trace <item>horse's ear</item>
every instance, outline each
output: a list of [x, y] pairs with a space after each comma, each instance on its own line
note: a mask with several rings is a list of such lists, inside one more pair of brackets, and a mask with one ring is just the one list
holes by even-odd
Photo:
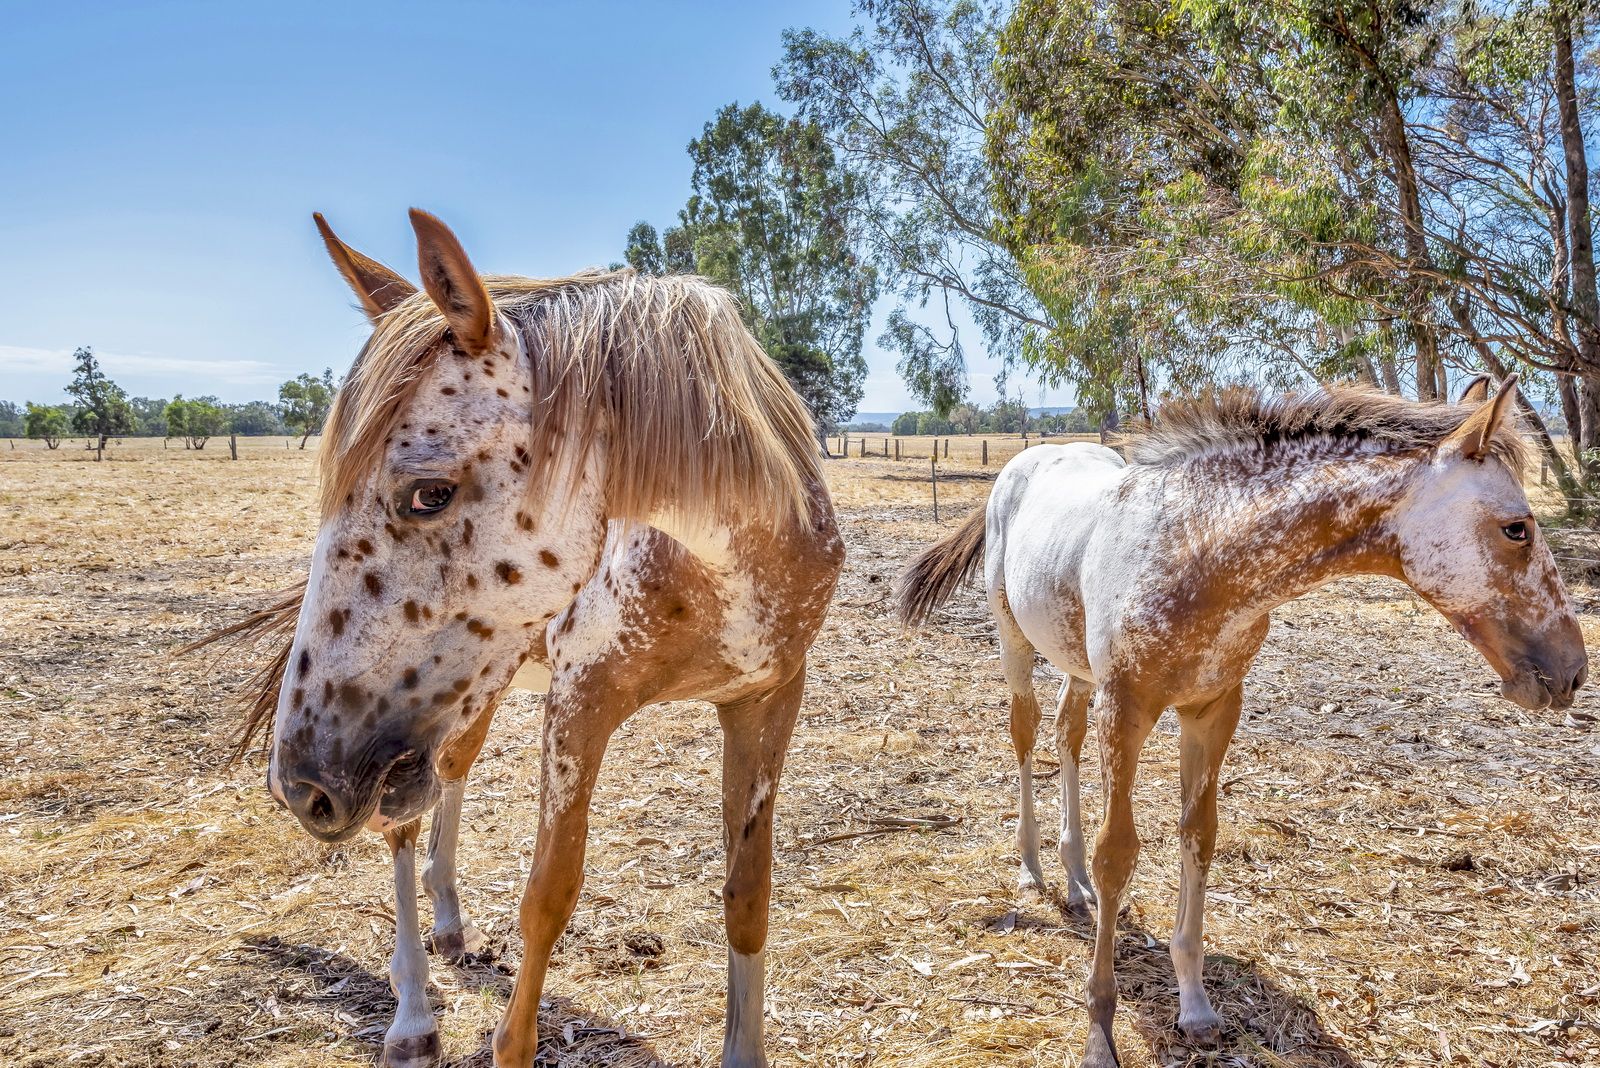
[[1479, 374], [1470, 379], [1461, 390], [1457, 401], [1457, 405], [1476, 405], [1481, 404], [1487, 400], [1489, 395], [1489, 386], [1492, 379], [1489, 374]]
[[463, 350], [473, 354], [485, 352], [492, 346], [495, 317], [491, 298], [457, 238], [443, 222], [427, 212], [412, 208], [410, 217], [418, 239], [419, 264], [424, 287], [448, 323], [457, 343]]
[[343, 243], [334, 233], [321, 213], [314, 213], [314, 220], [332, 261], [356, 294], [369, 319], [373, 322], [408, 297], [416, 292], [416, 287], [388, 267], [360, 253]]
[[1446, 445], [1455, 447], [1468, 459], [1480, 459], [1488, 453], [1490, 444], [1510, 415], [1517, 393], [1517, 376], [1512, 374], [1502, 381], [1499, 390], [1492, 400], [1479, 406], [1446, 440]]

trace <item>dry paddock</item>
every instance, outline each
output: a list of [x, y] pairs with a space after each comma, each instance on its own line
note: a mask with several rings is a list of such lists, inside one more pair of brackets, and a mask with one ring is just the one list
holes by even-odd
[[[171, 658], [171, 649], [259, 603], [304, 570], [314, 525], [311, 457], [277, 440], [191, 453], [130, 441], [97, 466], [75, 449], [0, 448], [0, 1065], [370, 1065], [393, 1004], [385, 981], [392, 920], [387, 853], [375, 838], [327, 848], [302, 835], [264, 792], [260, 759], [227, 767], [233, 697], [249, 664]], [[1210, 897], [1206, 983], [1230, 1025], [1220, 1051], [1188, 1051], [1175, 1034], [1175, 981], [1165, 952], [1177, 887], [1175, 734], [1165, 721], [1142, 760], [1138, 804], [1145, 850], [1119, 936], [1120, 1040], [1128, 1066], [1600, 1065], [1600, 736], [1591, 692], [1573, 716], [1524, 712], [1497, 699], [1490, 670], [1413, 596], [1391, 582], [1348, 580], [1282, 610], [1248, 688], [1247, 715], [1224, 777], [1222, 839]], [[925, 466], [867, 457], [828, 465], [852, 552], [818, 649], [781, 799], [768, 999], [769, 1045], [775, 1064], [963, 1066], [1073, 1064], [1086, 1030], [1081, 996], [1091, 929], [1045, 902], [1015, 900], [1015, 777], [993, 635], [976, 593], [964, 593], [927, 633], [904, 635], [889, 613], [888, 585], [906, 558], [985, 493], [989, 473], [957, 458], [943, 473], [944, 525], [932, 523]], [[597, 794], [587, 888], [558, 953], [542, 1014], [545, 1061], [570, 1065], [713, 1064], [720, 1045], [723, 982], [716, 720], [707, 705], [650, 707], [620, 731]], [[539, 701], [509, 697], [467, 794], [462, 865], [466, 908], [495, 938], [489, 955], [432, 969], [445, 1049], [457, 1064], [481, 1065], [518, 956], [514, 910], [533, 844]], [[1574, 590], [1591, 644], [1600, 632], [1600, 600], [1573, 563]], [[1047, 828], [1056, 815], [1054, 753], [1045, 753], [1038, 784]], [[1600, 557], [1591, 535], [1559, 533], [1564, 556]], [[1096, 758], [1089, 753], [1089, 810], [1098, 804]]]

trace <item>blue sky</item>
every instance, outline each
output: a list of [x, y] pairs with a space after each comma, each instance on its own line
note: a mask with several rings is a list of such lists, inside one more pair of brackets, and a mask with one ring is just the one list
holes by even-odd
[[[482, 270], [552, 276], [619, 259], [626, 230], [638, 219], [669, 223], [689, 192], [686, 144], [719, 106], [735, 100], [779, 104], [769, 78], [784, 27], [803, 25], [841, 34], [852, 24], [848, 0], [792, 3], [383, 3], [55, 3], [12, 8], [0, 49], [0, 398], [59, 401], [73, 347], [93, 343], [107, 371], [135, 396], [214, 393], [226, 401], [275, 398], [277, 383], [304, 370], [346, 369], [366, 330], [323, 252], [309, 217], [321, 209], [346, 241], [415, 277], [415, 255], [405, 209], [425, 206], [451, 223]], [[872, 346], [864, 412], [912, 407], [887, 354]], [[980, 356], [971, 361], [973, 396], [992, 400], [994, 365]], [[1066, 403], [1033, 387], [1029, 402]]]

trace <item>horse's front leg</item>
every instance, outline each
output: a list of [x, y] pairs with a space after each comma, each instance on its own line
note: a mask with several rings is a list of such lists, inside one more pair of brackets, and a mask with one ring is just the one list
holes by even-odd
[[431, 935], [431, 949], [447, 958], [457, 958], [481, 948], [484, 938], [481, 932], [464, 918], [459, 900], [456, 855], [459, 842], [461, 813], [466, 777], [480, 752], [497, 707], [488, 706], [461, 736], [446, 746], [439, 756], [438, 769], [443, 782], [441, 797], [431, 821], [426, 860], [422, 873], [422, 881], [433, 905], [434, 920]]
[[[615, 729], [635, 708], [619, 706], [616, 695], [600, 690], [597, 699], [551, 690], [546, 702], [541, 761], [540, 818], [533, 863], [519, 912], [524, 951], [509, 1003], [492, 1040], [496, 1068], [532, 1068], [537, 1051], [537, 1013], [552, 947], [573, 913], [581, 890], [591, 796], [608, 740]], [[591, 666], [590, 678], [604, 673]]]
[[428, 966], [420, 932], [416, 879], [416, 842], [420, 832], [420, 821], [413, 821], [383, 835], [392, 852], [396, 898], [396, 945], [390, 968], [390, 981], [398, 1002], [395, 1018], [385, 1035], [384, 1064], [393, 1068], [419, 1068], [436, 1064], [441, 1053], [437, 1026], [427, 994]]
[[729, 962], [722, 1068], [763, 1068], [767, 1063], [764, 1050], [764, 962], [771, 891], [773, 816], [776, 791], [803, 693], [805, 672], [803, 664], [790, 681], [759, 697], [718, 707], [724, 735], [723, 792], [727, 874], [723, 895]]
[[1211, 1045], [1219, 1039], [1222, 1022], [1210, 1003], [1203, 985], [1203, 922], [1205, 886], [1214, 851], [1217, 826], [1217, 789], [1221, 764], [1239, 720], [1242, 703], [1242, 689], [1238, 687], [1202, 706], [1180, 708], [1180, 769], [1183, 804], [1180, 824], [1183, 871], [1174, 932], [1170, 947], [1179, 990], [1179, 1028], [1191, 1043]]
[[1097, 904], [1097, 930], [1088, 988], [1089, 1037], [1081, 1068], [1114, 1068], [1119, 1064], [1112, 1032], [1117, 998], [1114, 958], [1117, 918], [1122, 897], [1134, 871], [1140, 845], [1133, 817], [1132, 796], [1140, 750], [1161, 712], [1161, 704], [1108, 686], [1103, 692], [1098, 719], [1104, 798], [1104, 819], [1096, 842], [1092, 865]]
[[456, 854], [459, 842], [460, 823], [465, 780], [444, 781], [440, 801], [433, 814], [421, 882], [432, 903], [434, 918], [430, 939], [432, 951], [450, 959], [459, 958], [482, 947], [484, 937], [477, 927], [464, 919], [458, 895]]

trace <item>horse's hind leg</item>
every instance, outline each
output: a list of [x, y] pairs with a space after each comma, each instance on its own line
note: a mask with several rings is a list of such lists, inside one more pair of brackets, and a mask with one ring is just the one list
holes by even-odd
[[1203, 920], [1205, 885], [1214, 851], [1217, 822], [1217, 781], [1224, 756], [1239, 721], [1243, 692], [1238, 687], [1206, 705], [1179, 709], [1180, 727], [1180, 769], [1183, 803], [1180, 827], [1183, 870], [1175, 927], [1170, 949], [1179, 988], [1179, 1028], [1192, 1043], [1212, 1044], [1220, 1037], [1221, 1021], [1208, 1000], [1203, 983]]
[[764, 959], [771, 889], [774, 798], [802, 696], [806, 672], [803, 665], [788, 682], [756, 698], [718, 707], [724, 735], [723, 808], [727, 854], [727, 876], [723, 896], [729, 951], [726, 1025], [721, 1068], [756, 1068], [767, 1064], [764, 1051]]
[[1056, 739], [1061, 770], [1062, 797], [1058, 851], [1067, 877], [1067, 908], [1072, 914], [1086, 915], [1094, 902], [1087, 866], [1080, 808], [1080, 760], [1082, 747], [1087, 731], [1087, 711], [1093, 688], [1089, 683], [1069, 677], [1063, 683], [1056, 714]]
[[396, 946], [390, 969], [391, 986], [398, 1000], [396, 1016], [386, 1034], [383, 1063], [392, 1068], [419, 1068], [437, 1063], [440, 1055], [438, 1032], [427, 993], [428, 965], [420, 934], [415, 868], [415, 848], [421, 821], [414, 821], [383, 835], [392, 850], [396, 896]]
[[990, 598], [997, 622], [1002, 665], [1011, 694], [1010, 711], [1010, 732], [1020, 772], [1019, 797], [1018, 846], [1021, 857], [1019, 891], [1043, 892], [1044, 878], [1039, 858], [1039, 834], [1035, 812], [1033, 780], [1033, 756], [1041, 714], [1032, 679], [1035, 650], [1012, 619], [1003, 592]]

